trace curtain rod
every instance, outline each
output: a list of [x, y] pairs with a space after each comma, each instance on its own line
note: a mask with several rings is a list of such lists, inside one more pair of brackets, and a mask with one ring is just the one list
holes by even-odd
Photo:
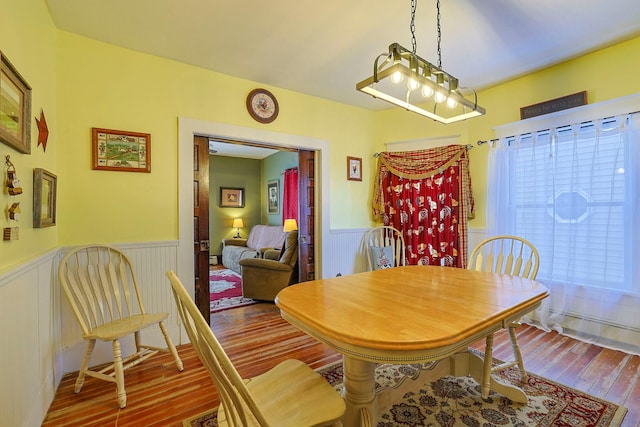
[[[496, 139], [484, 140], [479, 140], [475, 143], [479, 146], [487, 143], [491, 143], [499, 141], [501, 139], [497, 138]], [[640, 111], [633, 111], [626, 114], [629, 115], [634, 115], [640, 113]], [[572, 125], [564, 125], [556, 128], [562, 130], [563, 128], [567, 128]], [[591, 121], [581, 122], [580, 125], [588, 124], [593, 122], [593, 120], [589, 120]], [[511, 139], [515, 138], [515, 134], [511, 136], [508, 136], [503, 139]], [[544, 129], [535, 131], [534, 132], [542, 132], [549, 131], [549, 129]], [[612, 117], [607, 117], [601, 120], [614, 119], [613, 115]], [[532, 132], [528, 132], [520, 135], [531, 135]]]
[[[467, 143], [466, 148], [471, 149], [473, 148], [473, 145], [469, 144], [468, 145]], [[373, 156], [375, 158], [379, 157], [380, 153], [374, 153]], [[480, 145], [479, 142], [478, 145]]]

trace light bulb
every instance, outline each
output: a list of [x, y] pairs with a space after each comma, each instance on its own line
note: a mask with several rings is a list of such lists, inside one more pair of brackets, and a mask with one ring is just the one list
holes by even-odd
[[409, 78], [407, 84], [407, 88], [411, 91], [413, 91], [419, 88], [420, 86], [419, 82], [416, 80], [412, 78]]
[[403, 81], [403, 77], [404, 78], [401, 72], [397, 71], [396, 72], [395, 71], [391, 77], [391, 79], [392, 83], [397, 84], [398, 84]]
[[456, 101], [451, 97], [450, 96], [447, 100], [447, 104], [448, 108], [453, 109], [458, 105]]
[[434, 93], [433, 89], [429, 86], [427, 85], [423, 85], [422, 90], [422, 95], [426, 98], [427, 98], [431, 97]]
[[435, 93], [434, 100], [437, 103], [441, 103], [445, 101], [446, 99], [446, 95], [439, 90]]

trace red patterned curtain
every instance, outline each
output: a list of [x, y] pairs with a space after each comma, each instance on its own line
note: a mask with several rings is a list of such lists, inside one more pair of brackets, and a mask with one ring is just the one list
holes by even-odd
[[285, 219], [295, 219], [298, 223], [298, 168], [291, 168], [284, 171], [283, 206], [282, 222], [284, 223]]
[[452, 145], [433, 149], [397, 153], [385, 152], [378, 154], [378, 175], [375, 183], [373, 212], [375, 217], [381, 217], [383, 224], [392, 226], [402, 231], [405, 241], [408, 265], [438, 265], [464, 268], [466, 264], [467, 242], [467, 219], [473, 217], [474, 205], [468, 163], [468, 150], [467, 146]]

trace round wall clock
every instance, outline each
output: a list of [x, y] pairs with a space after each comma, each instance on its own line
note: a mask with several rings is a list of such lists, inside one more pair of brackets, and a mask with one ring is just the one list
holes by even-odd
[[247, 97], [246, 103], [249, 114], [257, 121], [263, 123], [271, 123], [277, 118], [279, 111], [278, 101], [272, 93], [265, 89], [253, 89]]

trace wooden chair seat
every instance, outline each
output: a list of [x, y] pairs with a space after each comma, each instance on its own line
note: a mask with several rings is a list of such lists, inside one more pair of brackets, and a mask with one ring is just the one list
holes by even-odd
[[[289, 425], [304, 426], [331, 425], [343, 415], [345, 408], [342, 399], [334, 399], [333, 395], [339, 396], [328, 382], [305, 364], [299, 360], [289, 359], [277, 365], [264, 374], [246, 380], [246, 385], [270, 426]], [[218, 413], [218, 421], [222, 420], [223, 425], [227, 422], [224, 408], [221, 404]], [[250, 418], [247, 426], [261, 426], [255, 419]], [[329, 394], [332, 399], [324, 399]], [[287, 424], [282, 424], [283, 420], [287, 420]]]
[[263, 374], [249, 379], [242, 379], [206, 321], [199, 312], [195, 304], [173, 271], [167, 273], [184, 327], [195, 350], [210, 375], [219, 394], [221, 403], [218, 412], [218, 424], [222, 426], [241, 427], [256, 426], [265, 427], [341, 425], [341, 419], [346, 408], [344, 400], [323, 377], [299, 360], [291, 359], [283, 361]]
[[156, 324], [167, 319], [169, 313], [162, 312], [158, 313], [136, 315], [110, 322], [91, 329], [85, 334], [83, 334], [83, 339], [97, 339], [103, 341], [112, 341], [135, 333], [135, 332]]

